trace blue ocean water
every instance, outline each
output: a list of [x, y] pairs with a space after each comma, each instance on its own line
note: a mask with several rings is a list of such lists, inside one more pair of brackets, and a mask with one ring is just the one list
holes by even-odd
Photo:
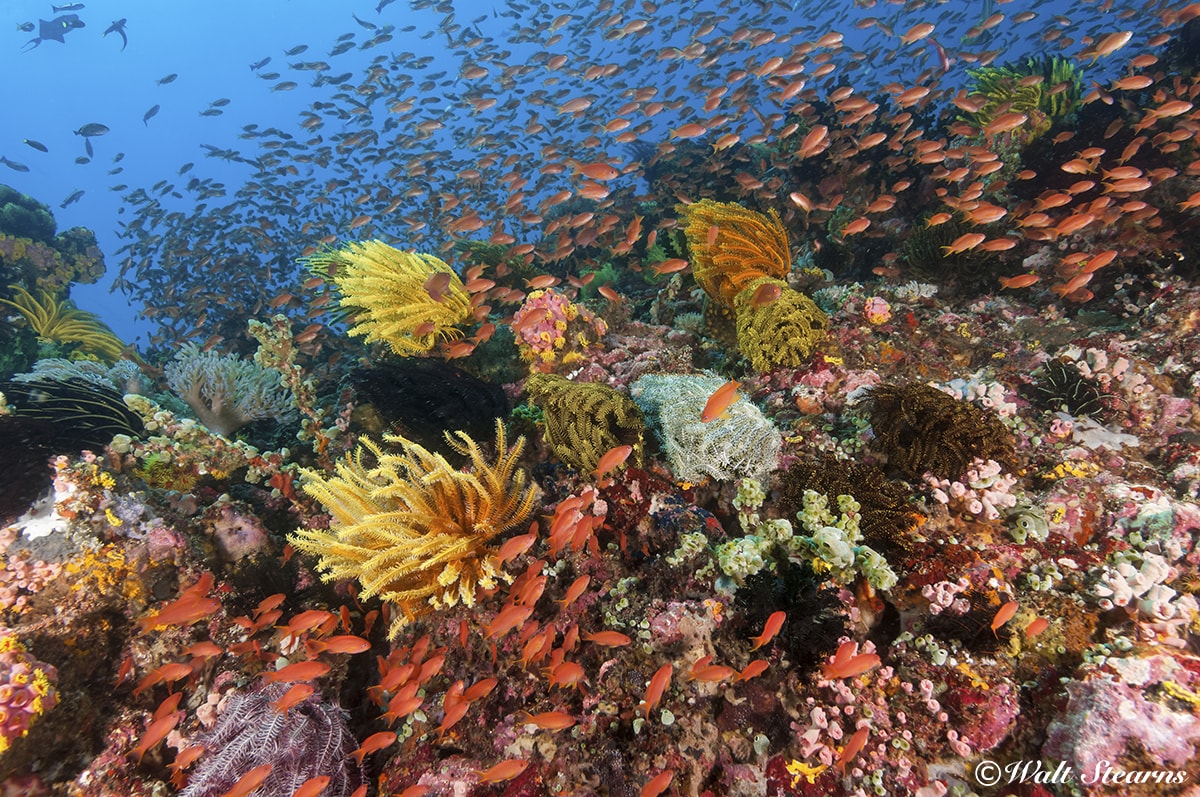
[[[822, 95], [843, 84], [862, 94], [923, 80], [946, 94], [965, 85], [972, 57], [1000, 63], [1039, 53], [1077, 55], [1089, 42], [1113, 30], [1131, 29], [1140, 41], [1159, 30], [1155, 15], [1173, 6], [1141, 8], [1086, 3], [798, 3], [663, 3], [317, 2], [89, 2], [58, 12], [49, 4], [20, 0], [0, 9], [0, 70], [7, 75], [0, 154], [29, 168], [27, 173], [0, 168], [0, 179], [54, 207], [60, 230], [78, 224], [94, 229], [108, 260], [108, 275], [97, 284], [72, 288], [76, 303], [101, 315], [120, 335], [143, 346], [153, 326], [137, 316], [144, 306], [108, 289], [123, 262], [160, 258], [182, 228], [161, 215], [191, 212], [202, 200], [183, 188], [192, 177], [218, 184], [226, 194], [201, 206], [218, 227], [246, 225], [256, 203], [282, 199], [303, 211], [271, 219], [272, 280], [278, 280], [304, 248], [330, 233], [343, 240], [376, 236], [430, 252], [446, 240], [445, 195], [475, 198], [472, 210], [486, 220], [503, 218], [506, 195], [487, 169], [478, 186], [460, 178], [486, 155], [517, 156], [534, 184], [525, 190], [527, 207], [568, 183], [538, 170], [565, 157], [634, 159], [611, 136], [596, 135], [640, 89], [660, 89], [665, 109], [635, 121], [638, 141], [659, 145], [684, 123], [703, 121], [715, 136], [727, 130], [771, 136], [783, 125], [761, 122], [789, 105], [771, 101], [764, 70], [771, 57], [794, 58], [802, 46], [836, 30], [843, 35], [829, 59], [839, 70], [808, 85]], [[327, 144], [366, 129], [377, 137], [337, 150], [344, 157], [288, 162], [310, 130], [301, 123], [319, 118], [312, 131]], [[233, 254], [231, 244], [207, 232], [167, 269], [204, 270], [204, 254]], [[53, 20], [74, 13], [85, 25], [33, 47], [19, 24]], [[707, 90], [757, 83], [748, 100], [706, 108]], [[394, 196], [415, 188], [421, 194], [361, 229], [347, 224], [361, 212], [390, 207]], [[96, 156], [83, 164], [86, 140], [74, 132], [87, 123], [104, 123], [111, 132], [92, 139]], [[130, 237], [120, 233], [152, 199], [160, 209]], [[902, 42], [903, 31], [926, 20], [936, 28], [926, 41]], [[543, 232], [508, 220], [496, 222], [521, 241]], [[392, 133], [432, 120], [435, 128], [413, 139], [391, 138]], [[565, 99], [583, 97], [591, 104], [579, 113], [565, 113]], [[387, 104], [406, 99], [413, 105], [390, 121]], [[1116, 58], [1092, 69], [1089, 79], [1116, 72]], [[128, 44], [106, 29], [123, 18]], [[350, 81], [313, 86], [314, 80], [347, 74]], [[48, 146], [45, 154], [22, 144], [27, 137]], [[821, 47], [800, 53], [803, 61], [819, 54]], [[1022, 11], [1036, 18], [1014, 25]], [[740, 66], [750, 77], [732, 79]]]

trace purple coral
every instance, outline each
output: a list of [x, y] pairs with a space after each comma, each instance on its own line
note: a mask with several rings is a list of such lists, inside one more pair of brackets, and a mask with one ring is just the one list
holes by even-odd
[[180, 797], [216, 797], [226, 792], [247, 772], [266, 763], [274, 766], [257, 793], [265, 797], [287, 797], [309, 779], [320, 776], [331, 777], [323, 797], [344, 797], [364, 783], [361, 769], [349, 756], [358, 744], [346, 725], [343, 713], [337, 706], [323, 701], [318, 692], [283, 713], [271, 705], [287, 692], [291, 685], [278, 683], [233, 696], [218, 717], [216, 726], [199, 741], [208, 751]]
[[[1130, 754], [1129, 743], [1135, 739], [1152, 761], [1166, 765], [1183, 766], [1196, 754], [1192, 741], [1200, 740], [1200, 719], [1193, 714], [1176, 711], [1164, 704], [1148, 700], [1144, 694], [1144, 685], [1133, 686], [1107, 675], [1067, 684], [1068, 702], [1063, 714], [1050, 724], [1042, 754], [1049, 759], [1067, 761], [1076, 772], [1093, 773], [1107, 764], [1116, 766]], [[1144, 669], [1152, 669], [1148, 662]]]

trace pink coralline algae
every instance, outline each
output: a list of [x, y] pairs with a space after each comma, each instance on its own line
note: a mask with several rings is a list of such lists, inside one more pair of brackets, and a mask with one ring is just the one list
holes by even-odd
[[607, 331], [607, 324], [585, 307], [573, 303], [552, 289], [531, 292], [514, 316], [513, 325], [519, 350], [534, 370], [546, 373], [557, 372], [557, 366], [570, 365], [583, 359], [583, 353], [599, 345], [599, 340]]
[[27, 734], [32, 722], [57, 704], [58, 700], [54, 685], [57, 679], [57, 668], [39, 661], [29, 654], [11, 630], [0, 628], [0, 754], [9, 749], [15, 739]]
[[[1174, 679], [1184, 680], [1187, 672], [1163, 655], [1147, 659], [1113, 660], [1124, 672], [1119, 677], [1106, 673], [1067, 684], [1066, 690], [1069, 697], [1064, 710], [1049, 726], [1042, 754], [1048, 759], [1065, 761], [1077, 772], [1091, 773], [1106, 765], [1121, 766], [1123, 760], [1135, 754], [1130, 743], [1136, 740], [1137, 746], [1157, 765], [1183, 767], [1195, 754], [1195, 742], [1200, 739], [1200, 717], [1189, 711], [1179, 711], [1169, 705], [1170, 684], [1174, 689], [1191, 692]], [[1148, 697], [1152, 685], [1158, 686], [1161, 697]]]

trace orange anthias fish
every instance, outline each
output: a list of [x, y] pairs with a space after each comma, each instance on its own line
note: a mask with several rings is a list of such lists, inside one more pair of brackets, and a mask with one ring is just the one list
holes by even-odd
[[1019, 606], [1018, 601], [1009, 601], [999, 608], [991, 624], [991, 629], [996, 636], [998, 629], [1011, 620], [1018, 610]]
[[524, 759], [508, 759], [497, 764], [484, 771], [478, 771], [481, 782], [486, 784], [503, 782], [511, 780], [520, 775], [529, 766], [529, 761]]
[[366, 756], [378, 751], [384, 749], [394, 743], [398, 737], [394, 732], [386, 731], [375, 733], [365, 739], [361, 746], [350, 755], [361, 765]]
[[645, 717], [657, 706], [666, 690], [669, 687], [673, 672], [673, 667], [669, 663], [664, 665], [652, 676], [641, 706], [645, 711]]
[[769, 662], [765, 660], [759, 659], [749, 663], [742, 671], [738, 673], [735, 682], [742, 682], [747, 681], [764, 673], [769, 667]]
[[769, 642], [778, 633], [786, 619], [786, 612], [782, 611], [777, 611], [768, 617], [763, 630], [760, 635], [752, 639], [755, 643], [750, 650], [756, 650]]
[[329, 664], [318, 661], [303, 661], [285, 666], [277, 671], [263, 673], [264, 682], [268, 683], [277, 682], [284, 682], [309, 681], [323, 676], [329, 672], [331, 668]]
[[1017, 289], [1031, 286], [1039, 281], [1039, 276], [1036, 274], [1028, 273], [1012, 277], [1003, 277], [999, 279], [1002, 289]]
[[431, 299], [436, 302], [441, 302], [451, 283], [451, 274], [447, 272], [436, 272], [426, 279], [422, 286]]
[[300, 785], [290, 797], [317, 797], [323, 793], [331, 780], [331, 776], [325, 775], [310, 778]]
[[700, 420], [705, 423], [711, 422], [719, 417], [726, 417], [726, 409], [739, 398], [737, 391], [741, 384], [736, 381], [729, 381], [716, 390], [708, 399], [702, 412]]
[[1031, 639], [1043, 633], [1049, 626], [1049, 621], [1043, 617], [1039, 617], [1031, 622], [1025, 629], [1025, 636]]
[[558, 711], [544, 712], [535, 715], [525, 712], [525, 723], [536, 725], [540, 729], [554, 731], [567, 729], [577, 724], [576, 718], [566, 712]]
[[220, 797], [247, 797], [266, 781], [274, 765], [270, 764], [265, 764], [250, 770], [240, 777], [236, 783], [227, 791], [223, 793]]
[[843, 749], [836, 762], [838, 769], [844, 774], [846, 766], [865, 746], [869, 735], [869, 729], [864, 727], [857, 730], [850, 738]]
[[606, 452], [600, 459], [595, 470], [592, 473], [593, 478], [600, 479], [604, 477], [611, 471], [623, 464], [633, 451], [633, 446], [629, 445], [621, 445], [613, 448]]
[[675, 775], [675, 771], [669, 769], [656, 776], [648, 782], [641, 790], [639, 797], [657, 797], [665, 791], [670, 785]]

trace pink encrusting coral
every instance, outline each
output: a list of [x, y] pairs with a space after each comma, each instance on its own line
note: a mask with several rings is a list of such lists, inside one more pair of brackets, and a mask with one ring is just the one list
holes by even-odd
[[54, 666], [41, 662], [28, 653], [11, 629], [0, 627], [0, 754], [9, 749], [15, 740], [27, 734], [32, 723], [57, 705], [58, 697], [55, 687], [58, 672]]
[[601, 339], [608, 330], [606, 322], [584, 306], [573, 302], [561, 293], [551, 288], [530, 292], [524, 302], [514, 315], [512, 325], [517, 337], [518, 348], [533, 369], [545, 373], [557, 373], [577, 367], [589, 352], [599, 348]]

